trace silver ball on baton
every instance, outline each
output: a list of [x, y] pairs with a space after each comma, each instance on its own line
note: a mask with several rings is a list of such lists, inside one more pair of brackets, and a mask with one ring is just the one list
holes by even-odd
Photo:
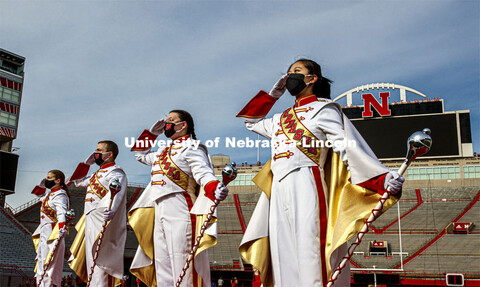
[[238, 171], [236, 167], [236, 163], [234, 162], [233, 162], [230, 164], [225, 165], [225, 166], [222, 171], [222, 177], [224, 185], [227, 185], [236, 178]]
[[75, 212], [74, 209], [71, 209], [67, 211], [66, 214], [66, 220], [69, 221], [73, 220], [75, 216]]
[[422, 131], [418, 131], [413, 133], [408, 139], [407, 144], [407, 154], [404, 162], [408, 165], [417, 157], [422, 155], [428, 152], [432, 145], [431, 130], [425, 127]]
[[109, 188], [111, 191], [118, 192], [120, 191], [122, 187], [122, 183], [117, 179], [114, 180], [110, 183]]

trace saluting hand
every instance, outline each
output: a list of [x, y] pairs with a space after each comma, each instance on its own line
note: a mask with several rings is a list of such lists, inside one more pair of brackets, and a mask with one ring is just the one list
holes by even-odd
[[86, 159], [84, 161], [85, 164], [89, 165], [93, 165], [95, 162], [94, 156], [94, 152], [92, 152], [90, 156]]
[[269, 95], [277, 99], [281, 97], [284, 93], [286, 89], [286, 81], [288, 77], [288, 74], [285, 74], [278, 80], [272, 88], [269, 93]]
[[152, 126], [149, 130], [152, 134], [157, 135], [157, 136], [163, 133], [164, 131], [165, 125], [165, 121], [164, 119], [160, 119], [154, 124]]

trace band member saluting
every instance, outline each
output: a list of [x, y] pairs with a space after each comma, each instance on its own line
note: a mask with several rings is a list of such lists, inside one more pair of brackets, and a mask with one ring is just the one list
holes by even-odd
[[[65, 243], [64, 238], [67, 234], [66, 215], [69, 204], [68, 188], [65, 184], [65, 176], [63, 172], [59, 170], [52, 170], [47, 173], [46, 179], [42, 180], [41, 184], [35, 187], [32, 193], [41, 197], [40, 219], [40, 223], [32, 236], [37, 251], [36, 262], [36, 286], [61, 286], [62, 275], [63, 271]], [[53, 250], [56, 243], [57, 245], [55, 252]], [[47, 265], [50, 260], [52, 260], [48, 268]], [[49, 270], [45, 270], [46, 266]]]
[[[263, 286], [324, 286], [330, 277], [331, 268], [335, 268], [346, 252], [346, 241], [357, 233], [382, 194], [390, 187], [393, 194], [401, 190], [404, 179], [382, 165], [342, 111], [339, 105], [330, 100], [330, 80], [322, 76], [320, 65], [311, 60], [301, 58], [290, 66], [287, 73], [274, 86], [270, 92], [260, 91], [236, 116], [245, 118], [246, 128], [272, 140], [271, 159], [253, 180], [263, 191], [250, 221], [239, 249], [242, 256], [261, 272]], [[270, 118], [265, 118], [275, 102], [281, 97], [286, 89], [295, 97], [294, 106]], [[338, 286], [350, 286], [350, 274], [345, 270], [337, 281]], [[326, 147], [330, 141], [332, 148], [321, 147], [322, 141]], [[385, 206], [389, 207], [396, 201], [390, 200]]]
[[[77, 235], [70, 249], [72, 255], [69, 260], [69, 265], [85, 283], [90, 278], [90, 286], [100, 287], [121, 285], [121, 281], [123, 277], [123, 267], [124, 249], [126, 237], [126, 197], [127, 177], [122, 168], [116, 165], [115, 160], [118, 154], [118, 147], [116, 143], [108, 140], [98, 142], [95, 152], [83, 162], [79, 164], [69, 181], [74, 182], [77, 187], [87, 187], [85, 199], [84, 215], [76, 225]], [[85, 176], [93, 162], [101, 167], [92, 176]], [[112, 186], [120, 188], [112, 193]], [[115, 194], [112, 200], [111, 194]]]
[[[150, 130], [144, 130], [137, 141], [145, 143], [137, 145], [132, 148], [138, 161], [151, 167], [151, 180], [149, 184], [128, 214], [130, 224], [134, 230], [139, 242], [139, 247], [129, 271], [149, 286], [174, 286], [184, 266], [195, 235], [202, 224], [203, 215], [208, 213], [210, 207], [215, 199], [224, 201], [229, 191], [215, 176], [206, 147], [197, 140], [195, 135], [193, 118], [189, 113], [183, 110], [172, 110], [165, 120], [161, 120], [154, 124]], [[210, 273], [207, 248], [216, 244], [216, 225], [213, 223], [208, 227], [197, 252], [194, 261], [187, 270], [181, 286], [210, 286]], [[149, 141], [155, 140], [162, 133], [173, 141], [169, 146], [156, 152], [150, 151]], [[199, 190], [203, 186], [204, 192]]]

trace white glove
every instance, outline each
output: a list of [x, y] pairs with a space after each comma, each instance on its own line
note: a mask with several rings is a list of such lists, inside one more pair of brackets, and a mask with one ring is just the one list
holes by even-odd
[[275, 84], [272, 88], [269, 93], [269, 95], [277, 99], [281, 97], [284, 93], [286, 89], [286, 81], [288, 77], [288, 74], [286, 74], [280, 78]]
[[217, 187], [215, 191], [215, 196], [216, 200], [223, 201], [227, 196], [229, 191], [227, 187], [221, 182], [217, 185]]
[[402, 188], [403, 182], [404, 184], [405, 179], [404, 177], [399, 175], [398, 173], [394, 171], [390, 171], [385, 177], [384, 186], [385, 189], [389, 188], [390, 192], [394, 194], [398, 193]]
[[42, 179], [42, 180], [39, 185], [40, 188], [46, 188], [45, 185], [46, 178]]
[[95, 162], [94, 156], [94, 152], [92, 152], [92, 154], [86, 159], [85, 159], [83, 163], [87, 164], [88, 165], [93, 165]]
[[68, 232], [66, 228], [62, 228], [60, 229], [59, 230], [59, 238], [64, 238], [67, 234]]
[[164, 132], [165, 125], [165, 121], [166, 120], [162, 119], [158, 121], [148, 130], [153, 134], [158, 136]]
[[104, 216], [103, 214], [104, 221], [109, 221], [113, 219], [115, 212], [111, 210], [108, 210], [106, 207], [104, 210]]

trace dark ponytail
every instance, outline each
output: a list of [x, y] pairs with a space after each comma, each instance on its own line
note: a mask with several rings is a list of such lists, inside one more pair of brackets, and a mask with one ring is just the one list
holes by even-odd
[[194, 124], [193, 117], [187, 111], [183, 110], [173, 110], [169, 112], [178, 114], [179, 117], [181, 121], [185, 121], [187, 124], [187, 134], [190, 134], [192, 138], [196, 140], [197, 139], [196, 136], [194, 128]]
[[[322, 98], [331, 99], [330, 94], [331, 90], [330, 86], [332, 82], [331, 80], [322, 76], [321, 69], [320, 65], [314, 61], [309, 59], [301, 58], [294, 63], [300, 62], [306, 67], [311, 75], [317, 75], [318, 79], [314, 84], [313, 88], [313, 92], [317, 98]], [[290, 70], [290, 68], [293, 64], [287, 69]]]

